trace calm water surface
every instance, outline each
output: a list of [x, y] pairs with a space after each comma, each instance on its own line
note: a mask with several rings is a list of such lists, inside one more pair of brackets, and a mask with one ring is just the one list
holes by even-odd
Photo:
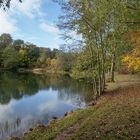
[[60, 117], [64, 116], [65, 112], [71, 111], [76, 109], [85, 107], [88, 102], [92, 99], [92, 93], [90, 85], [80, 82], [73, 80], [67, 76], [58, 76], [54, 75], [49, 76], [28, 74], [3, 73], [0, 73], [0, 140], [5, 140], [9, 136], [20, 136], [30, 128], [37, 126], [39, 124], [47, 124], [50, 119], [55, 116]]

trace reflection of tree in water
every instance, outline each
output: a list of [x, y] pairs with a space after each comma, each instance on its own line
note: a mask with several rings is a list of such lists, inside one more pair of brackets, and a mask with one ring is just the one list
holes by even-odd
[[16, 74], [12, 73], [4, 73], [0, 74], [0, 103], [3, 104], [7, 104], [12, 98], [16, 99], [20, 99], [21, 98], [25, 95], [35, 95], [33, 94], [37, 93], [38, 89], [38, 85], [36, 80], [33, 76], [29, 75], [25, 74], [27, 75]]
[[69, 79], [71, 80], [68, 80], [64, 81], [65, 85], [63, 88], [59, 89], [59, 92], [58, 97], [62, 100], [69, 100], [74, 104], [79, 107], [83, 106], [82, 105], [82, 103], [91, 101], [91, 94], [92, 96], [91, 86], [86, 84], [83, 82], [79, 82], [75, 80]]
[[40, 90], [44, 89], [45, 90], [49, 90], [47, 89], [52, 88], [52, 90], [57, 90], [59, 95], [58, 94], [59, 99], [67, 99], [65, 100], [73, 99], [73, 101], [82, 101], [89, 102], [91, 99], [91, 89], [90, 85], [86, 84], [83, 82], [79, 82], [68, 77], [69, 76], [51, 75], [45, 75], [47, 76], [41, 75], [26, 74], [8, 73], [3, 73], [1, 74], [0, 75], [0, 103], [3, 104], [7, 104], [13, 98], [18, 100], [24, 96], [30, 96], [35, 94]]
[[45, 86], [41, 88], [45, 88], [47, 84], [47, 88], [51, 88], [50, 87], [54, 90], [57, 90], [58, 91], [58, 95], [59, 99], [64, 100], [64, 99], [66, 100], [70, 100], [70, 99], [76, 103], [77, 103], [77, 105], [81, 103], [82, 101], [87, 102], [91, 101], [92, 97], [92, 86], [88, 84], [87, 84], [84, 82], [79, 82], [70, 78], [69, 76], [55, 75], [49, 75], [46, 77], [42, 76], [41, 80], [44, 79]]
[[20, 75], [19, 78], [19, 92], [22, 94], [29, 95], [33, 95], [38, 92], [39, 88], [39, 86], [36, 79], [33, 75], [29, 74], [27, 75]]

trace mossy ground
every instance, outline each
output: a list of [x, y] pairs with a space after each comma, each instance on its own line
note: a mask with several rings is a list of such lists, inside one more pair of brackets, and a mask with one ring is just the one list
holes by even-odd
[[82, 110], [78, 110], [73, 113], [71, 113], [66, 117], [62, 119], [53, 121], [46, 127], [42, 126], [36, 128], [31, 132], [30, 132], [20, 139], [25, 140], [53, 140], [51, 139], [60, 140], [115, 140], [140, 140], [140, 89], [139, 78], [138, 76], [118, 75], [116, 78], [116, 83], [110, 84], [109, 84], [107, 92], [99, 98], [96, 105], [92, 107], [87, 107], [86, 109]]

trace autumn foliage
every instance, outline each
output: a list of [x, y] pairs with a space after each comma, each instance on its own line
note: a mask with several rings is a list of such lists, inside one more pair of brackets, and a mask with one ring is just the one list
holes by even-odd
[[138, 31], [134, 31], [130, 34], [129, 41], [131, 44], [133, 48], [131, 52], [128, 54], [122, 57], [124, 58], [122, 60], [129, 70], [133, 71], [134, 72], [140, 71], [140, 30], [136, 30]]

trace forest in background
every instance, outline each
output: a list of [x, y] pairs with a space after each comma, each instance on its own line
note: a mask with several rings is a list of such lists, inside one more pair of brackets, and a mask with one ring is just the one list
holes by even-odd
[[52, 49], [48, 48], [39, 47], [31, 43], [27, 42], [25, 42], [22, 40], [21, 39], [13, 40], [11, 35], [6, 33], [5, 33], [0, 36], [0, 69], [9, 70], [17, 70], [20, 68], [26, 69], [39, 68], [54, 67], [55, 63], [56, 63], [56, 59], [58, 59], [59, 55], [63, 52], [57, 49], [50, 50]]

